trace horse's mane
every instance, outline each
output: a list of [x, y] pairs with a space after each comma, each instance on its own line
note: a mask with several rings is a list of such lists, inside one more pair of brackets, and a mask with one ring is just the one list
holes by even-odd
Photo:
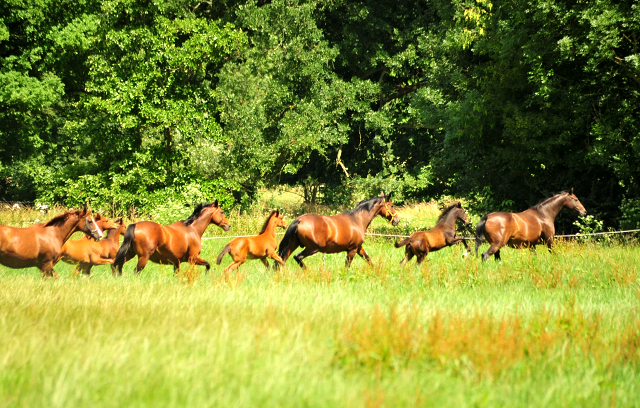
[[186, 226], [188, 226], [192, 224], [195, 220], [199, 218], [202, 213], [203, 210], [215, 204], [215, 202], [210, 202], [212, 203], [201, 203], [197, 205], [196, 206], [193, 212], [187, 219], [182, 221], [182, 223]]
[[382, 196], [377, 196], [370, 199], [361, 201], [357, 204], [355, 208], [343, 212], [342, 214], [347, 215], [352, 215], [362, 211], [369, 211], [380, 201], [386, 198]]
[[532, 207], [531, 208], [538, 210], [539, 208], [559, 196], [569, 194], [569, 192], [565, 190], [560, 192], [551, 195], [551, 196], [544, 199], [540, 202]]
[[437, 225], [444, 221], [449, 213], [455, 208], [459, 208], [460, 203], [459, 202], [455, 202], [451, 204], [448, 207], [443, 210], [437, 220], [436, 225]]
[[44, 227], [55, 226], [59, 226], [65, 223], [72, 214], [78, 214], [84, 211], [82, 210], [77, 210], [73, 211], [69, 211], [65, 213], [55, 217], [50, 220], [45, 224], [44, 223]]
[[276, 214], [277, 210], [272, 210], [267, 217], [265, 222], [260, 231], [258, 234], [258, 235], [263, 234], [266, 230], [272, 217]]

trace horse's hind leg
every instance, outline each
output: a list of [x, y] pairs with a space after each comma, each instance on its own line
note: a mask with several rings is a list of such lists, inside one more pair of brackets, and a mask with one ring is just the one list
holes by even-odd
[[312, 249], [308, 247], [302, 251], [294, 256], [294, 258], [301, 268], [306, 268], [302, 260], [307, 257], [313, 255], [318, 252], [318, 248]]
[[488, 259], [491, 255], [494, 255], [496, 260], [499, 261], [500, 259], [500, 246], [493, 244], [492, 244], [489, 249], [482, 254], [482, 259], [483, 261]]

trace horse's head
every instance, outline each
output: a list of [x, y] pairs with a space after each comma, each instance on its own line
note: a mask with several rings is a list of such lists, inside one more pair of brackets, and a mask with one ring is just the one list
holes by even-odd
[[99, 228], [104, 231], [118, 228], [118, 225], [107, 218], [98, 213], [96, 213], [94, 219], [94, 220]]
[[78, 225], [78, 229], [79, 229], [87, 235], [97, 241], [103, 238], [103, 234], [102, 230], [90, 212], [86, 213], [86, 216], [81, 219]]
[[283, 213], [278, 210], [277, 210], [276, 214], [272, 217], [275, 219], [276, 227], [280, 227], [284, 229], [288, 228], [287, 227], [287, 225], [284, 221], [284, 213]]
[[218, 204], [217, 200], [209, 207], [211, 210], [211, 219], [210, 223], [212, 223], [220, 227], [225, 231], [228, 231], [230, 228], [230, 223], [223, 213], [222, 208]]
[[464, 226], [469, 224], [469, 220], [466, 214], [466, 212], [463, 208], [460, 202], [456, 202], [456, 218], [464, 222]]
[[122, 218], [120, 218], [115, 221], [115, 222], [118, 235], [125, 235], [126, 229], [127, 227], [123, 221]]
[[383, 197], [381, 209], [378, 213], [380, 215], [384, 218], [391, 222], [394, 227], [400, 222], [400, 220], [397, 213], [394, 208], [394, 204], [390, 201], [391, 194], [387, 195], [383, 192], [381, 192], [381, 197]]
[[576, 212], [581, 216], [585, 216], [587, 213], [584, 207], [578, 199], [573, 192], [573, 187], [567, 195], [564, 202], [565, 207]]

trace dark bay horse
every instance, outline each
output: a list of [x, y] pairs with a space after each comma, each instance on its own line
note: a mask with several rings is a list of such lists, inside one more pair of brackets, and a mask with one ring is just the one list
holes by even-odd
[[392, 222], [393, 227], [400, 221], [389, 196], [385, 196], [384, 192], [379, 196], [362, 201], [353, 209], [336, 215], [326, 216], [315, 214], [305, 214], [299, 217], [290, 224], [279, 247], [279, 254], [284, 263], [296, 248], [301, 247], [306, 248], [293, 257], [300, 266], [304, 267], [302, 260], [318, 252], [327, 253], [347, 252], [346, 264], [348, 268], [356, 253], [362, 257], [371, 265], [371, 260], [362, 247], [366, 230], [374, 218], [378, 215]]
[[139, 274], [149, 261], [161, 264], [172, 264], [175, 272], [179, 269], [182, 262], [187, 262], [193, 265], [205, 265], [207, 272], [210, 268], [210, 264], [199, 256], [201, 249], [201, 237], [208, 226], [212, 223], [228, 231], [231, 225], [224, 215], [216, 200], [215, 202], [199, 204], [195, 207], [194, 211], [188, 219], [183, 221], [178, 221], [170, 225], [163, 225], [149, 221], [144, 221], [129, 225], [125, 233], [125, 237], [121, 247], [118, 251], [114, 263], [114, 273], [122, 274], [123, 264], [138, 255], [138, 261], [135, 272]]
[[545, 244], [551, 250], [555, 233], [554, 220], [562, 208], [567, 208], [576, 212], [581, 216], [587, 215], [585, 209], [571, 189], [569, 192], [564, 191], [549, 198], [537, 205], [523, 212], [518, 213], [502, 212], [491, 213], [484, 216], [477, 225], [475, 250], [478, 257], [478, 247], [486, 240], [490, 245], [489, 249], [482, 254], [482, 259], [486, 260], [493, 254], [496, 260], [500, 260], [500, 248], [507, 245], [513, 248], [534, 248], [539, 244]]
[[444, 209], [438, 219], [435, 227], [427, 231], [418, 231], [414, 233], [409, 237], [399, 242], [395, 242], [395, 247], [399, 248], [406, 245], [405, 253], [405, 257], [400, 263], [402, 266], [416, 255], [418, 265], [424, 260], [427, 254], [455, 244], [459, 242], [463, 243], [466, 249], [464, 257], [471, 251], [463, 237], [456, 236], [456, 220], [462, 220], [466, 226], [469, 222], [465, 211], [462, 207], [460, 202], [456, 202]]
[[103, 233], [87, 209], [67, 212], [54, 218], [43, 224], [36, 224], [26, 228], [15, 228], [7, 226], [0, 226], [0, 264], [13, 268], [20, 268], [37, 267], [43, 277], [58, 276], [53, 270], [55, 263], [59, 258], [62, 247], [72, 234], [78, 231], [82, 232], [99, 241]]
[[103, 229], [108, 230], [107, 235], [105, 238], [97, 242], [87, 239], [70, 240], [65, 243], [60, 254], [60, 259], [66, 263], [75, 264], [74, 274], [78, 274], [81, 270], [84, 275], [89, 275], [92, 267], [98, 265], [113, 264], [115, 258], [119, 247], [119, 236], [125, 234], [126, 227], [121, 218], [111, 223], [114, 227], [103, 227]]
[[270, 267], [266, 258], [270, 258], [284, 266], [284, 262], [277, 253], [276, 227], [286, 228], [287, 226], [283, 219], [285, 215], [278, 210], [272, 210], [268, 216], [261, 230], [257, 236], [251, 237], [239, 237], [234, 239], [228, 244], [224, 248], [217, 257], [217, 263], [219, 266], [225, 254], [230, 253], [233, 263], [223, 270], [226, 273], [239, 267], [249, 259], [260, 259], [267, 268]]

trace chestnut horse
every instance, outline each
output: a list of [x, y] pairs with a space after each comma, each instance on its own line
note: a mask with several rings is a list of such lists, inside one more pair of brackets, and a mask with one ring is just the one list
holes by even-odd
[[219, 266], [225, 254], [229, 253], [233, 260], [233, 263], [223, 270], [226, 273], [238, 268], [249, 259], [260, 259], [268, 269], [269, 265], [266, 257], [270, 258], [283, 265], [285, 264], [276, 251], [277, 246], [276, 235], [276, 227], [286, 228], [287, 226], [283, 219], [285, 215], [276, 210], [272, 210], [268, 216], [261, 230], [257, 236], [251, 237], [239, 237], [234, 239], [228, 244], [223, 249], [217, 257], [217, 264]]
[[370, 258], [362, 247], [366, 230], [374, 218], [379, 215], [391, 222], [394, 227], [400, 221], [389, 196], [385, 196], [383, 191], [381, 195], [367, 200], [361, 201], [355, 208], [336, 215], [326, 216], [315, 214], [304, 214], [293, 221], [288, 228], [279, 247], [279, 254], [284, 263], [296, 248], [301, 247], [306, 248], [293, 257], [300, 266], [304, 268], [303, 259], [318, 252], [327, 253], [347, 252], [346, 266], [349, 267], [356, 253], [362, 257], [371, 265]]
[[62, 246], [74, 232], [80, 231], [98, 240], [102, 237], [102, 232], [87, 209], [67, 212], [54, 218], [43, 224], [36, 224], [26, 228], [15, 228], [7, 226], [0, 226], [0, 264], [13, 268], [20, 268], [37, 267], [43, 277], [59, 276], [52, 270], [60, 254]]
[[482, 254], [482, 259], [486, 260], [493, 254], [496, 260], [500, 260], [500, 248], [507, 245], [513, 248], [533, 248], [539, 244], [545, 244], [551, 250], [555, 233], [554, 221], [561, 209], [566, 207], [582, 216], [586, 215], [585, 209], [571, 189], [569, 192], [561, 192], [543, 201], [539, 204], [523, 212], [518, 213], [502, 212], [491, 213], [484, 216], [477, 225], [475, 250], [478, 257], [478, 247], [487, 240], [490, 245], [489, 249]]
[[119, 236], [125, 234], [126, 227], [121, 218], [113, 222], [109, 223], [113, 226], [103, 227], [103, 229], [108, 230], [106, 237], [98, 242], [94, 242], [89, 239], [70, 240], [66, 242], [62, 248], [60, 259], [66, 263], [75, 264], [74, 275], [77, 275], [81, 270], [84, 275], [90, 275], [91, 268], [95, 265], [100, 265], [113, 264], [119, 245]]
[[421, 263], [429, 252], [433, 252], [460, 242], [464, 243], [465, 249], [464, 257], [471, 251], [463, 237], [456, 236], [456, 220], [462, 220], [466, 226], [469, 222], [465, 211], [462, 207], [460, 202], [455, 202], [443, 210], [436, 223], [435, 227], [427, 231], [418, 231], [414, 233], [409, 237], [399, 242], [395, 242], [395, 247], [399, 248], [406, 245], [405, 258], [399, 263], [403, 265], [415, 256], [417, 257], [417, 264]]
[[210, 203], [204, 203], [197, 205], [189, 218], [183, 221], [178, 221], [170, 225], [163, 225], [149, 221], [144, 221], [129, 225], [126, 230], [123, 243], [117, 253], [114, 263], [114, 276], [116, 272], [121, 276], [123, 264], [137, 255], [139, 259], [134, 273], [140, 273], [149, 261], [161, 264], [170, 264], [174, 266], [174, 271], [177, 272], [182, 262], [198, 265], [205, 265], [207, 272], [210, 268], [210, 264], [199, 256], [201, 249], [201, 237], [208, 226], [212, 223], [228, 231], [230, 227], [229, 222], [224, 215], [217, 201]]

